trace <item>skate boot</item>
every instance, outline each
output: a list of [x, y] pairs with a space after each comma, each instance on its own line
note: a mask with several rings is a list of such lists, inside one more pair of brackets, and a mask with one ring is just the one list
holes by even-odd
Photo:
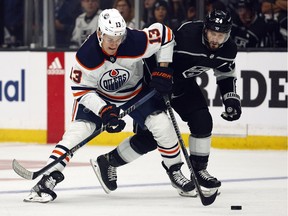
[[184, 163], [181, 163], [173, 165], [168, 169], [162, 160], [162, 165], [165, 169], [170, 179], [172, 186], [177, 189], [178, 192], [180, 196], [195, 197], [197, 196], [197, 194], [194, 183], [185, 177], [181, 171], [181, 169], [180, 169], [183, 164]]
[[[194, 172], [199, 184], [202, 188], [203, 193], [209, 194], [208, 195], [213, 193], [221, 186], [221, 182], [216, 178], [208, 173], [207, 168], [209, 155], [207, 156], [202, 156], [190, 155], [190, 160], [193, 167]], [[218, 189], [218, 194], [220, 194], [219, 190]]]
[[218, 188], [221, 186], [221, 182], [216, 178], [210, 175], [206, 169], [207, 169], [208, 163], [207, 161], [204, 161], [203, 157], [198, 156], [197, 158], [194, 156], [197, 160], [193, 160], [192, 156], [190, 156], [190, 160], [192, 165], [195, 172], [196, 177], [198, 181], [201, 186], [209, 189], [212, 188]]
[[210, 175], [206, 169], [201, 169], [203, 170], [195, 171], [195, 173], [196, 177], [200, 186], [202, 187], [202, 191], [204, 195], [208, 195], [209, 197], [212, 193], [213, 195], [218, 189], [217, 195], [220, 195], [219, 187], [221, 186], [221, 182], [216, 178]]
[[216, 178], [210, 175], [206, 169], [201, 169], [203, 170], [196, 171], [195, 174], [198, 181], [200, 185], [206, 188], [219, 188], [221, 186], [221, 182]]
[[112, 191], [116, 190], [117, 188], [117, 176], [116, 169], [118, 169], [114, 166], [112, 166], [108, 159], [108, 154], [104, 154], [106, 155], [101, 155], [98, 157], [96, 161], [92, 159], [90, 159], [90, 162], [95, 173], [102, 187], [107, 194], [108, 194]]
[[53, 190], [56, 185], [64, 180], [64, 175], [59, 171], [54, 171], [48, 175], [43, 175], [43, 176], [39, 182], [32, 188], [30, 194], [22, 201], [27, 202], [33, 202], [46, 203], [55, 200], [57, 196], [55, 192]]

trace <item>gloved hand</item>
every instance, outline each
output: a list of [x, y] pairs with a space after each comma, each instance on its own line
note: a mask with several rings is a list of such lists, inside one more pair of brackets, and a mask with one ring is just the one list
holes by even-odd
[[173, 71], [171, 68], [165, 67], [158, 67], [156, 68], [155, 68], [151, 75], [152, 76], [151, 78], [150, 85], [149, 83], [150, 88], [155, 88], [157, 92], [158, 92], [162, 95], [166, 95], [170, 93], [172, 90], [172, 79]]
[[116, 105], [112, 104], [107, 104], [107, 105], [103, 107], [99, 114], [102, 119], [103, 124], [105, 125], [109, 124], [110, 125], [106, 127], [106, 131], [109, 133], [114, 133], [121, 132], [124, 128], [126, 124], [123, 120], [118, 118], [120, 112], [120, 108], [116, 107]]
[[237, 120], [240, 118], [242, 112], [241, 110], [241, 106], [240, 99], [239, 95], [233, 92], [227, 92], [223, 97], [223, 103], [225, 107], [225, 112], [222, 113], [221, 116], [224, 119], [228, 121], [232, 121]]

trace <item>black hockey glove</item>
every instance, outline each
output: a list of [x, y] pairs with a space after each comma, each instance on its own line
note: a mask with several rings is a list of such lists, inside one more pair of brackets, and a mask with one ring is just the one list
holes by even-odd
[[232, 121], [237, 120], [240, 118], [242, 112], [241, 110], [241, 106], [240, 99], [239, 95], [233, 92], [227, 92], [223, 97], [223, 103], [225, 107], [225, 112], [222, 113], [221, 116], [224, 119], [228, 121]]
[[150, 85], [149, 83], [150, 88], [155, 88], [157, 92], [158, 92], [162, 95], [166, 95], [170, 93], [172, 90], [172, 79], [173, 71], [171, 68], [165, 67], [158, 67], [156, 68], [155, 68], [151, 75], [152, 76], [151, 78]]
[[118, 118], [120, 112], [120, 108], [116, 107], [117, 106], [113, 104], [109, 104], [105, 106], [104, 106], [100, 112], [100, 116], [102, 119], [103, 124], [105, 125], [109, 124], [110, 125], [106, 127], [106, 131], [109, 133], [114, 133], [121, 132], [124, 128], [126, 124], [123, 120]]

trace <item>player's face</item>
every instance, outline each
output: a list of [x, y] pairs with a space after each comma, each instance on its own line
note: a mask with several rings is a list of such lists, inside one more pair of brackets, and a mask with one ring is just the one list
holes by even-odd
[[123, 40], [123, 36], [115, 36], [103, 35], [102, 48], [104, 51], [105, 52], [109, 55], [115, 55], [119, 46], [122, 42]]
[[214, 50], [219, 48], [221, 44], [223, 44], [227, 36], [227, 33], [223, 33], [214, 31], [207, 29], [206, 35], [210, 48], [210, 49]]

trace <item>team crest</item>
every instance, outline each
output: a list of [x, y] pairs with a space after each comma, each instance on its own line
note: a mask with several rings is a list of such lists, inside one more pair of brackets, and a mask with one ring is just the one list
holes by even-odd
[[103, 75], [100, 80], [100, 84], [101, 88], [108, 92], [114, 92], [121, 88], [129, 79], [130, 75], [128, 72], [128, 71], [121, 69], [114, 69], [109, 71], [108, 71], [105, 73]]
[[187, 70], [182, 73], [185, 78], [189, 78], [197, 76], [204, 72], [205, 72], [211, 69], [212, 68], [201, 66], [193, 66], [193, 67]]

